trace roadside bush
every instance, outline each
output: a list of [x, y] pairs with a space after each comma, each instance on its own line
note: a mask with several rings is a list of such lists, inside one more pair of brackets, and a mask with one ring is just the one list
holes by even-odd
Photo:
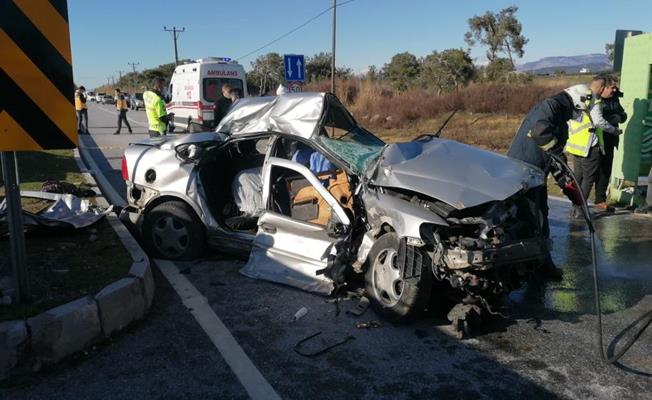
[[[455, 110], [472, 113], [484, 113], [514, 115], [526, 114], [535, 103], [563, 89], [564, 85], [534, 83], [530, 84], [511, 84], [505, 83], [475, 84], [446, 93], [437, 94], [436, 90], [416, 88], [401, 91], [386, 83], [367, 80], [352, 79], [336, 82], [336, 94], [363, 125], [370, 128], [403, 128], [415, 121], [435, 118], [442, 114]], [[306, 85], [305, 91], [330, 91], [330, 81], [322, 81]]]

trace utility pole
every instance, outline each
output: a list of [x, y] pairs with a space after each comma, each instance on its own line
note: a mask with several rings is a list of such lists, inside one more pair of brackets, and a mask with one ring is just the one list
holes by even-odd
[[107, 76], [107, 86], [110, 86], [110, 81], [111, 77], [109, 76]]
[[137, 79], [136, 72], [136, 65], [138, 65], [141, 63], [137, 62], [128, 62], [127, 64], [131, 66], [132, 67], [132, 71], [133, 73], [131, 81], [133, 91], [134, 90], [136, 90], [136, 83]]
[[335, 94], [335, 62], [336, 40], [336, 0], [333, 0], [333, 8], [332, 31], [332, 46], [331, 69], [331, 92]]
[[131, 66], [132, 66], [132, 70], [135, 75], [136, 72], [136, 65], [138, 65], [141, 63], [137, 62], [128, 62], [127, 64]]
[[177, 40], [178, 38], [180, 33], [185, 32], [185, 27], [178, 29], [175, 26], [171, 29], [169, 29], [164, 26], [164, 31], [172, 32], [173, 34], [174, 45], [175, 55], [175, 65], [178, 65], [178, 59]]
[[125, 72], [121, 70], [117, 70], [115, 71], [119, 73], [119, 81], [122, 77], [122, 73]]
[[115, 86], [115, 78], [112, 74], [111, 79], [111, 85], [114, 86]]

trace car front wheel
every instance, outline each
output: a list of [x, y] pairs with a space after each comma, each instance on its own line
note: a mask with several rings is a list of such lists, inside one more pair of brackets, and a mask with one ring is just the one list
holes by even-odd
[[[419, 314], [425, 308], [430, 296], [432, 277], [426, 254], [419, 253], [420, 257], [402, 257], [399, 249], [401, 244], [397, 233], [390, 232], [383, 235], [376, 241], [369, 252], [365, 277], [366, 283], [366, 291], [375, 310], [392, 322], [407, 322]], [[410, 277], [406, 279], [405, 268], [419, 273], [412, 273]], [[417, 263], [421, 264], [403, 266], [404, 263]], [[412, 248], [411, 251], [420, 252], [419, 248]], [[401, 262], [401, 258], [405, 258], [405, 262]]]
[[178, 201], [169, 201], [157, 205], [145, 215], [142, 232], [146, 247], [157, 257], [174, 260], [189, 260], [198, 258], [202, 255], [205, 244], [204, 230], [201, 222], [192, 209], [185, 203]]

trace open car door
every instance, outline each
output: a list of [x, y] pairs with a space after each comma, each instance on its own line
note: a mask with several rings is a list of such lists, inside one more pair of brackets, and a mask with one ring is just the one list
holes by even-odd
[[334, 281], [325, 274], [335, 258], [339, 242], [347, 239], [351, 221], [345, 210], [329, 192], [320, 179], [304, 166], [298, 163], [275, 157], [270, 157], [264, 170], [263, 185], [263, 203], [267, 206], [258, 221], [258, 229], [247, 264], [239, 272], [249, 277], [267, 280], [292, 286], [305, 290], [329, 295], [334, 289]]

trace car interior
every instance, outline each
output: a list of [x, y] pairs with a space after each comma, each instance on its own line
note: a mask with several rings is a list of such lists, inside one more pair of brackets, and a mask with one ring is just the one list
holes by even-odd
[[[300, 221], [326, 226], [331, 219], [332, 210], [325, 200], [303, 175], [291, 169], [274, 166], [271, 172], [271, 180], [270, 203], [268, 207], [262, 204], [262, 167], [264, 163], [266, 150], [270, 137], [257, 138], [234, 141], [212, 151], [205, 156], [200, 167], [199, 174], [207, 200], [213, 214], [221, 225], [235, 231], [255, 233], [257, 229], [257, 221], [262, 209], [267, 209]], [[277, 157], [295, 161], [309, 168], [352, 218], [353, 213], [352, 196], [348, 179], [346, 173], [320, 153], [307, 144], [291, 138], [279, 138], [272, 154]]]
[[[331, 219], [332, 211], [326, 201], [304, 176], [293, 170], [277, 166], [273, 166], [271, 173], [271, 184], [269, 209], [280, 214], [302, 221], [326, 226]], [[281, 138], [273, 151], [275, 157], [287, 159], [297, 162], [310, 169], [313, 173], [334, 197], [351, 217], [353, 215], [352, 196], [347, 176], [345, 172], [308, 144], [289, 138]]]
[[[258, 203], [262, 203], [262, 181], [261, 172], [265, 157], [269, 136], [248, 139], [231, 141], [223, 147], [212, 150], [203, 159], [199, 171], [199, 175], [210, 209], [214, 216], [221, 225], [236, 231], [255, 232], [257, 228], [257, 215], [253, 212]], [[244, 200], [245, 210], [241, 210], [242, 204], [238, 205], [236, 200]], [[223, 190], [227, 187], [231, 190]]]

